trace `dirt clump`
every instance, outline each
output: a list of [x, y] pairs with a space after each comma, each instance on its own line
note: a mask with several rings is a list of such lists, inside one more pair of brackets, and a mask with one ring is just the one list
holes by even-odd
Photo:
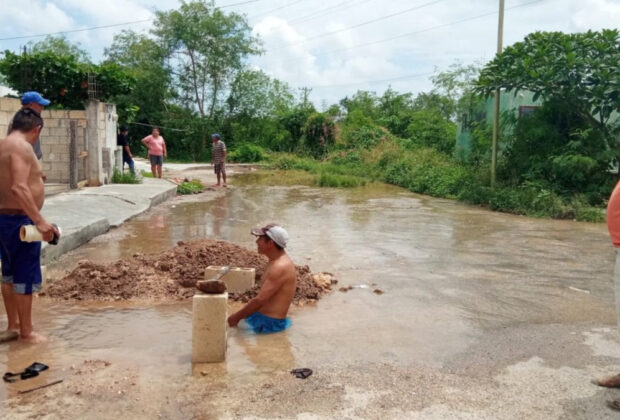
[[[256, 287], [241, 294], [229, 293], [231, 299], [246, 302], [257, 294], [260, 287], [260, 279], [268, 262], [266, 257], [242, 247], [228, 242], [203, 239], [189, 242], [179, 242], [174, 248], [160, 253], [148, 255], [137, 253], [130, 257], [107, 264], [100, 264], [87, 260], [80, 261], [75, 269], [64, 277], [50, 280], [43, 295], [58, 299], [70, 300], [97, 301], [145, 300], [168, 301], [182, 300], [193, 296], [196, 291], [196, 283], [204, 278], [205, 268], [211, 265], [254, 268], [256, 272]], [[297, 274], [297, 288], [293, 303], [300, 304], [317, 300], [331, 291], [331, 285], [337, 282], [330, 273], [313, 274], [308, 266], [296, 266]]]

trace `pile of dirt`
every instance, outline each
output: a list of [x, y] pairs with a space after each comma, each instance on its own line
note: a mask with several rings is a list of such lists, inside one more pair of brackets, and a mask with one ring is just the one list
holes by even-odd
[[[194, 295], [196, 282], [203, 279], [206, 267], [212, 265], [254, 268], [256, 272], [256, 287], [242, 294], [230, 294], [231, 299], [246, 302], [257, 294], [260, 287], [260, 279], [268, 262], [266, 258], [255, 252], [228, 242], [207, 240], [199, 240], [186, 243], [180, 241], [175, 248], [157, 254], [147, 255], [136, 253], [132, 257], [108, 264], [98, 264], [87, 260], [79, 261], [77, 268], [63, 278], [50, 280], [44, 295], [57, 299], [91, 301], [142, 300], [172, 301], [185, 299]], [[317, 300], [331, 291], [331, 285], [337, 283], [329, 273], [312, 274], [308, 266], [296, 266], [297, 276], [297, 288], [293, 303], [300, 304]]]

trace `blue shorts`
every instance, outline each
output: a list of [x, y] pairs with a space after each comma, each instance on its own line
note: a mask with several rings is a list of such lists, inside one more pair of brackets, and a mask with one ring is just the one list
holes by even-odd
[[2, 275], [1, 282], [4, 284], [13, 284], [14, 292], [20, 294], [29, 294], [40, 291], [42, 279], [40, 263], [41, 246], [41, 242], [22, 242], [19, 233], [22, 225], [34, 224], [30, 218], [24, 215], [0, 215], [0, 250], [2, 266]]
[[255, 313], [246, 318], [245, 320], [248, 325], [254, 333], [264, 334], [269, 333], [273, 333], [283, 331], [291, 326], [291, 322], [289, 318], [281, 319], [273, 318], [262, 314], [256, 311]]

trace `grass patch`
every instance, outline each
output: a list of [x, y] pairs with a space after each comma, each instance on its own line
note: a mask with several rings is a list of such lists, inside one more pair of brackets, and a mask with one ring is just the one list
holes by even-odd
[[366, 185], [367, 181], [366, 179], [355, 176], [347, 175], [333, 174], [326, 172], [322, 172], [315, 184], [321, 187], [344, 188], [351, 188]]
[[138, 184], [142, 182], [136, 175], [130, 172], [122, 172], [116, 169], [115, 168], [112, 178], [111, 182], [117, 184]]
[[141, 172], [141, 176], [144, 178], [154, 178], [152, 172], [143, 170]]
[[187, 182], [184, 182], [177, 187], [177, 192], [184, 195], [201, 193], [204, 189], [204, 186], [201, 181], [195, 179]]

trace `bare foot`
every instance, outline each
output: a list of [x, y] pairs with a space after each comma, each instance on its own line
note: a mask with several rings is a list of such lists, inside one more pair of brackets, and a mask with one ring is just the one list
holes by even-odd
[[225, 189], [227, 186], [227, 184], [224, 183], [223, 186]]
[[616, 374], [616, 375], [606, 377], [596, 380], [593, 381], [594, 384], [604, 387], [620, 387], [620, 374]]
[[45, 337], [37, 333], [33, 332], [32, 331], [29, 335], [25, 336], [20, 336], [19, 340], [30, 344], [39, 344], [47, 341], [49, 340]]

